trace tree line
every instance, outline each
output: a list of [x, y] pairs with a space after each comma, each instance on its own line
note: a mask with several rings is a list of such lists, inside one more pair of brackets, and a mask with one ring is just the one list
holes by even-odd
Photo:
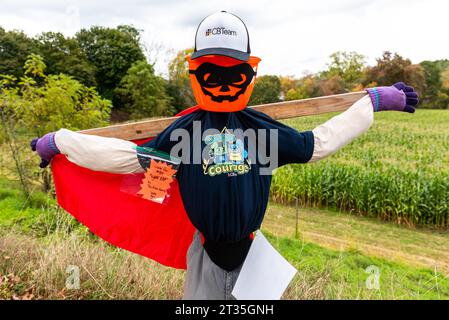
[[[165, 78], [155, 73], [154, 64], [148, 61], [145, 48], [141, 40], [141, 31], [127, 25], [110, 28], [96, 26], [80, 30], [71, 38], [55, 32], [47, 32], [31, 37], [18, 30], [7, 31], [0, 27], [0, 146], [4, 152], [0, 157], [3, 169], [20, 181], [23, 191], [28, 195], [34, 184], [41, 183], [44, 190], [52, 190], [51, 176], [48, 170], [39, 170], [36, 164], [37, 158], [30, 156], [29, 143], [31, 139], [63, 127], [74, 130], [103, 126], [113, 121], [173, 115], [179, 111], [196, 104], [191, 88], [186, 57], [193, 49], [180, 50], [167, 65], [169, 77]], [[427, 61], [415, 64], [395, 53], [386, 52], [379, 58], [374, 66], [367, 65], [365, 57], [355, 52], [336, 52], [330, 56], [329, 62], [322, 72], [306, 74], [302, 77], [267, 75], [257, 77], [250, 105], [306, 98], [361, 90], [365, 87], [387, 85], [400, 81], [404, 81], [414, 86], [421, 95], [421, 107], [432, 108], [449, 108], [449, 60]]]
[[312, 74], [307, 74], [300, 78], [289, 76], [262, 76], [257, 79], [252, 98], [250, 103], [257, 104], [308, 98], [326, 95], [360, 91], [367, 87], [390, 85], [399, 81], [403, 81], [411, 85], [420, 93], [421, 99], [420, 108], [449, 109], [449, 60], [425, 61], [415, 65], [408, 59], [404, 58], [398, 54], [385, 51], [382, 56], [376, 59], [376, 65], [370, 67], [366, 63], [366, 57], [355, 52], [336, 52], [331, 55], [325, 70]]
[[[27, 71], [26, 62], [32, 59], [41, 61], [46, 76], [63, 75], [83, 86], [98, 93], [99, 98], [110, 101], [110, 109], [114, 119], [123, 120], [157, 116], [169, 116], [196, 103], [190, 85], [188, 67], [185, 58], [193, 49], [181, 50], [168, 64], [168, 80], [156, 74], [152, 63], [147, 61], [144, 45], [141, 40], [141, 31], [131, 26], [122, 25], [115, 28], [96, 26], [80, 30], [72, 38], [56, 32], [44, 32], [33, 38], [18, 30], [7, 31], [0, 27], [0, 74], [3, 78], [9, 77], [8, 85], [12, 86], [15, 80], [17, 88]], [[386, 51], [376, 62], [374, 66], [367, 65], [365, 57], [355, 52], [337, 52], [331, 55], [324, 71], [307, 74], [301, 77], [266, 75], [257, 78], [250, 105], [298, 99], [362, 90], [364, 87], [388, 85], [398, 81], [404, 81], [415, 87], [422, 97], [422, 108], [449, 108], [449, 60], [426, 61], [416, 64], [398, 54]], [[41, 76], [40, 84], [45, 82]]]

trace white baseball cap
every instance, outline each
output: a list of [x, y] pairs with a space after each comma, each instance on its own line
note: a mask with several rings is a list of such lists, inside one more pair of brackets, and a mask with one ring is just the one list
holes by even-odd
[[228, 56], [239, 60], [246, 61], [249, 59], [250, 53], [249, 34], [245, 24], [240, 18], [235, 15], [225, 11], [221, 11], [208, 16], [202, 20], [198, 27], [195, 38], [195, 48], [191, 58], [192, 59], [207, 55], [217, 55]]

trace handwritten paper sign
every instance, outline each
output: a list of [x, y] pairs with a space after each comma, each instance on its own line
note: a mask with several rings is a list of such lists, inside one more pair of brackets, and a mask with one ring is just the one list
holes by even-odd
[[140, 186], [140, 191], [137, 193], [144, 198], [150, 200], [162, 203], [164, 200], [170, 187], [170, 184], [173, 180], [174, 175], [176, 174], [177, 170], [172, 168], [172, 166], [163, 161], [158, 161], [151, 158], [151, 162], [146, 172]]

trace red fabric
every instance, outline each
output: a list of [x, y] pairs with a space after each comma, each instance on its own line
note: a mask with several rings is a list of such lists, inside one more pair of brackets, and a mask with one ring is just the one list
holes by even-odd
[[198, 105], [194, 106], [193, 106], [184, 110], [183, 110], [174, 116], [181, 116], [189, 114], [196, 111], [200, 109]]
[[[176, 180], [171, 190], [170, 201], [166, 204], [160, 204], [122, 192], [123, 180], [126, 175], [94, 171], [78, 166], [70, 161], [63, 155], [58, 155], [52, 161], [52, 170], [58, 203], [67, 211], [99, 237], [116, 246], [147, 257], [167, 266], [186, 270], [186, 255], [188, 248], [192, 241], [195, 228], [191, 223], [185, 211]], [[177, 114], [181, 116], [196, 111], [199, 107], [192, 107]], [[135, 141], [138, 145], [150, 140], [152, 138]]]
[[182, 269], [186, 269], [186, 252], [193, 238], [194, 228], [185, 212], [176, 181], [168, 204], [160, 204], [131, 195], [121, 191], [123, 175], [92, 171], [73, 164], [64, 155], [58, 155], [52, 161], [52, 169], [58, 203], [67, 211], [94, 233], [108, 242], [119, 247], [147, 257], [167, 266]]

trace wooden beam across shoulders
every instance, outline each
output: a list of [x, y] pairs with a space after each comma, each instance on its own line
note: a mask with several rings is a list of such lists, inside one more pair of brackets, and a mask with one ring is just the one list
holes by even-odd
[[[367, 92], [364, 91], [360, 92], [348, 93], [298, 100], [253, 106], [249, 107], [264, 113], [277, 120], [303, 116], [315, 115], [325, 113], [343, 111], [347, 109], [358, 100], [364, 96]], [[169, 118], [156, 119], [120, 124], [104, 127], [84, 130], [80, 131], [81, 133], [109, 137], [113, 137], [128, 140], [132, 140], [143, 139], [155, 136], [180, 117], [167, 117]]]

